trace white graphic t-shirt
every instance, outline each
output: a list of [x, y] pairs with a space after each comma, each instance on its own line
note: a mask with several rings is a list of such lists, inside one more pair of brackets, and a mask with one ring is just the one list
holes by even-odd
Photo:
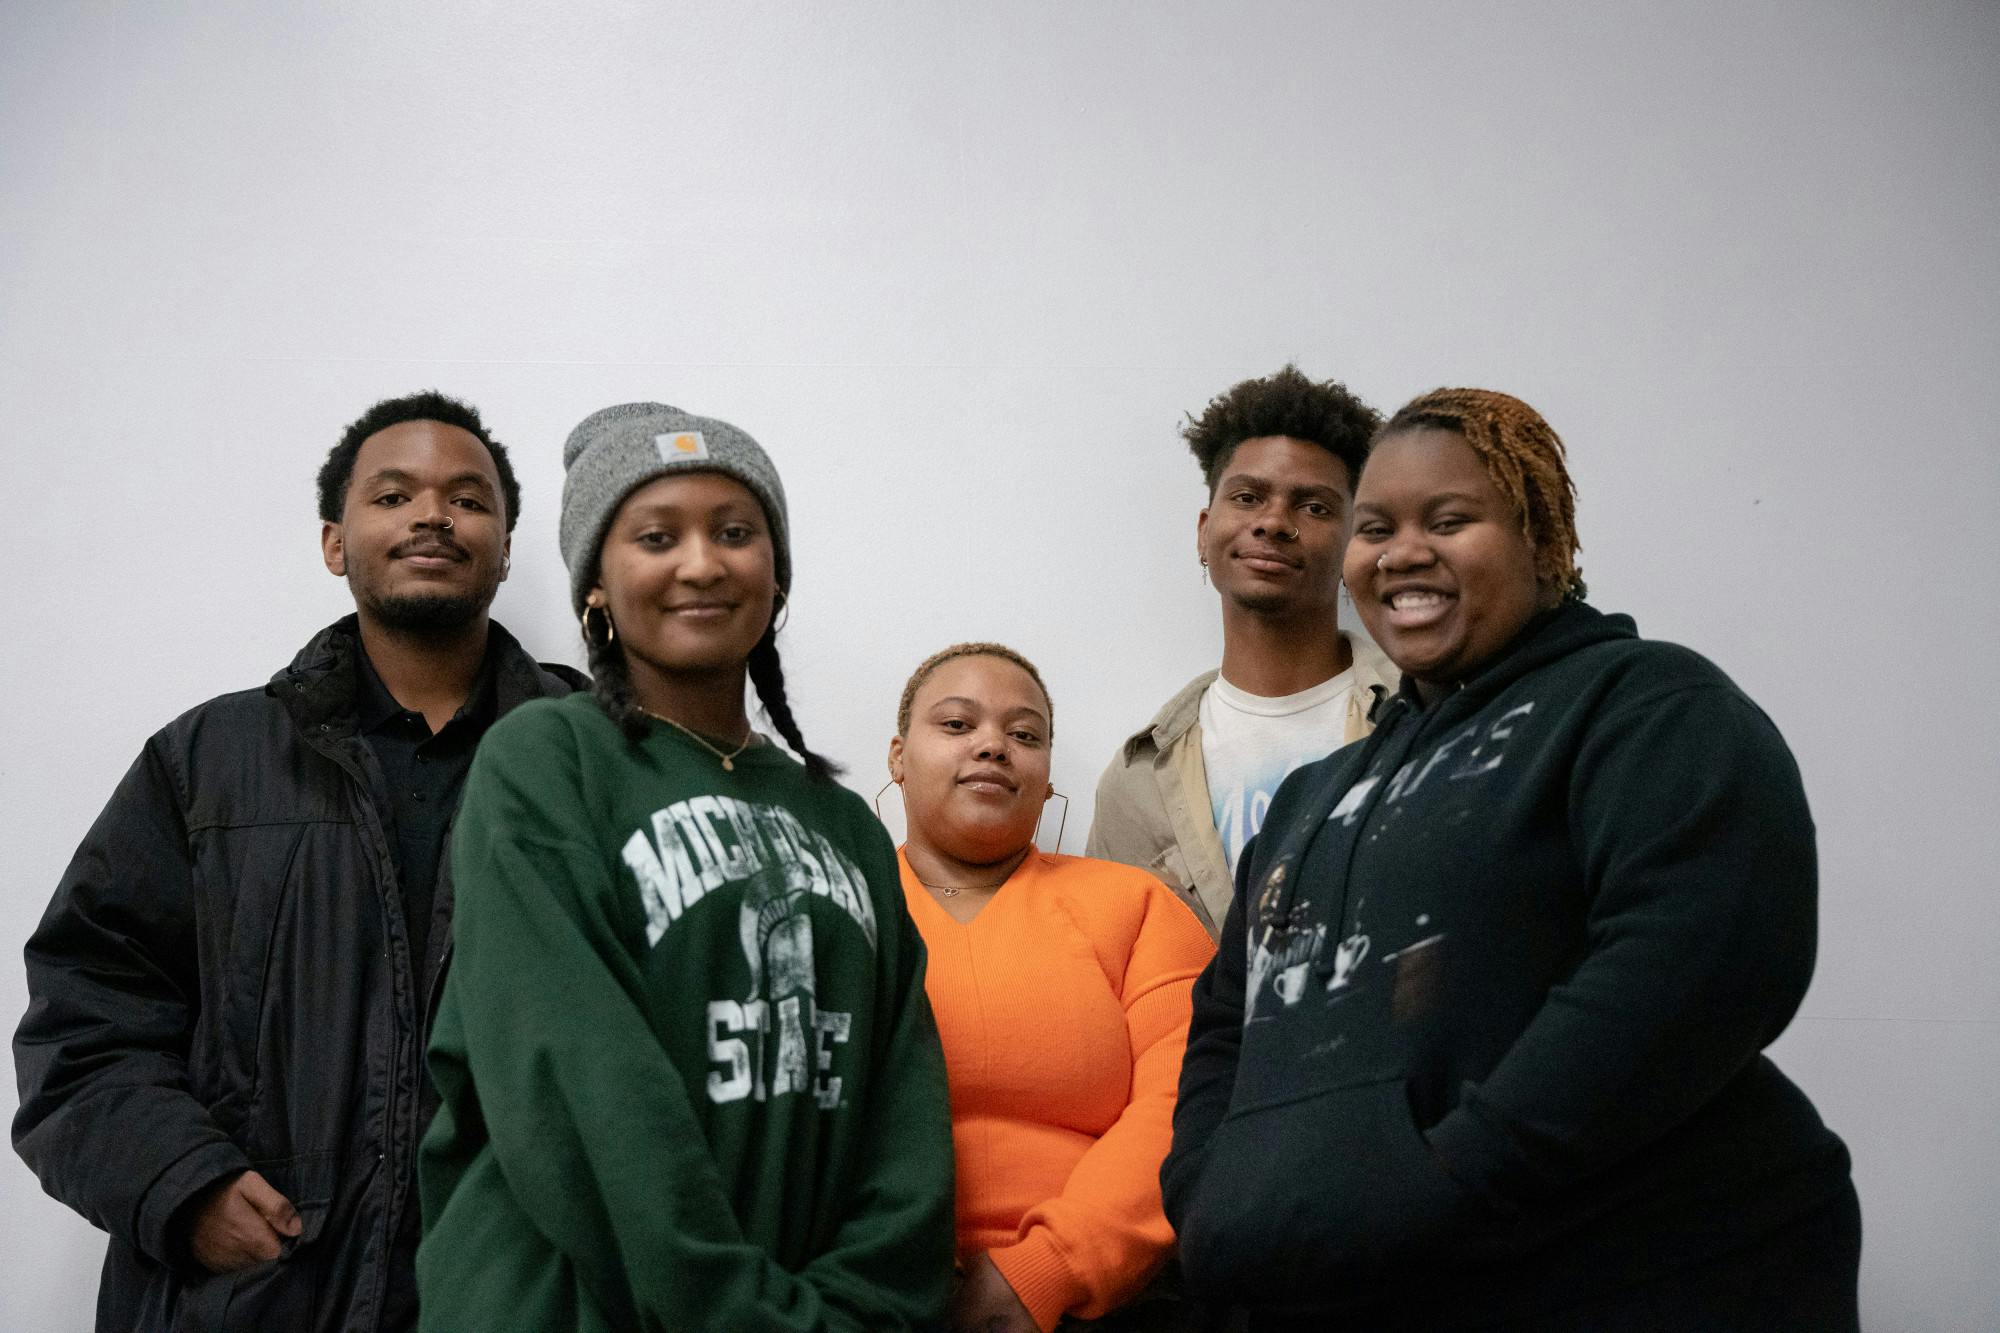
[[1279, 698], [1248, 694], [1219, 675], [1203, 694], [1199, 707], [1202, 753], [1214, 820], [1232, 875], [1244, 846], [1257, 833], [1276, 790], [1291, 771], [1322, 758], [1346, 743], [1350, 707], [1358, 707], [1364, 714], [1373, 701], [1353, 667], [1306, 690]]

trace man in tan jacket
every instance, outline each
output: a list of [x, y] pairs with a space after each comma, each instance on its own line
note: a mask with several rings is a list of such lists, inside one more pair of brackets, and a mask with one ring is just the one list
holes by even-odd
[[1341, 562], [1351, 520], [1353, 489], [1379, 416], [1336, 382], [1315, 383], [1290, 365], [1270, 377], [1245, 381], [1215, 399], [1182, 433], [1203, 470], [1209, 497], [1197, 520], [1197, 554], [1223, 605], [1224, 653], [1220, 669], [1200, 675], [1170, 699], [1149, 724], [1123, 743], [1099, 781], [1087, 854], [1140, 866], [1165, 880], [1217, 938], [1232, 897], [1234, 867], [1287, 773], [1369, 733], [1375, 700], [1397, 687], [1395, 668], [1370, 644], [1340, 632], [1337, 617]]

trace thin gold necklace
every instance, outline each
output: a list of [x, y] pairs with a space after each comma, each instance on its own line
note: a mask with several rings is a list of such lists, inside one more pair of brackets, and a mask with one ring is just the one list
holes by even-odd
[[996, 889], [1006, 883], [1006, 878], [989, 884], [979, 884], [948, 886], [934, 884], [918, 879], [920, 885], [945, 897], [954, 897], [968, 890]]
[[733, 760], [751, 746], [758, 738], [755, 729], [746, 727], [745, 739], [733, 749], [726, 752], [711, 743], [699, 733], [669, 717], [639, 705], [641, 712], [674, 728], [719, 759], [724, 772], [734, 772]]

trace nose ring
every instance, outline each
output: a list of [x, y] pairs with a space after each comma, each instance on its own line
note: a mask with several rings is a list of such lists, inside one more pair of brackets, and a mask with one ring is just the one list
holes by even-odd
[[1378, 571], [1382, 571], [1385, 567], [1386, 553], [1379, 555], [1376, 563]]
[[443, 530], [450, 531], [453, 529], [453, 519], [449, 516], [445, 516], [440, 525]]

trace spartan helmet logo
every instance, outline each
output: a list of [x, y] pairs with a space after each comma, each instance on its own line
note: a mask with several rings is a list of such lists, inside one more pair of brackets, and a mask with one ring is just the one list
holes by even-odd
[[746, 885], [739, 911], [739, 934], [751, 976], [750, 999], [778, 1000], [790, 996], [813, 997], [816, 988], [812, 930], [809, 912], [810, 878], [803, 866], [788, 859], [777, 866], [768, 866]]
[[807, 1035], [816, 1029], [816, 984], [810, 903], [810, 876], [800, 864], [787, 859], [776, 865], [769, 865], [746, 885], [739, 912], [739, 932], [751, 976], [750, 1001], [767, 1003], [774, 1040], [768, 1048], [772, 1064], [769, 1086], [772, 1095], [807, 1092], [812, 1086], [812, 1044]]

